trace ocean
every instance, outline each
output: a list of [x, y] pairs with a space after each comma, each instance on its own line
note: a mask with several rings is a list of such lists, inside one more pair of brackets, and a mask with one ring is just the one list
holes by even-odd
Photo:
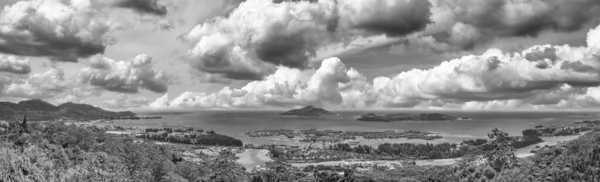
[[[335, 116], [313, 117], [291, 117], [278, 115], [281, 111], [199, 111], [195, 112], [163, 113], [138, 113], [143, 116], [162, 116], [164, 119], [150, 120], [130, 120], [118, 123], [119, 126], [146, 128], [159, 127], [192, 127], [200, 129], [209, 130], [241, 139], [245, 143], [259, 144], [290, 143], [294, 141], [287, 141], [284, 137], [278, 138], [269, 137], [257, 138], [248, 137], [242, 134], [249, 131], [272, 129], [326, 129], [352, 131], [414, 130], [431, 132], [440, 134], [443, 138], [434, 140], [404, 139], [375, 141], [367, 144], [376, 144], [386, 142], [431, 143], [441, 143], [445, 142], [458, 143], [464, 140], [479, 138], [487, 138], [487, 133], [494, 128], [498, 128], [512, 135], [521, 135], [522, 130], [539, 125], [552, 125], [572, 123], [577, 121], [599, 119], [600, 117], [594, 113], [564, 112], [462, 112], [440, 111], [336, 111], [339, 115]], [[356, 120], [359, 116], [370, 112], [378, 114], [395, 113], [413, 113], [436, 112], [459, 117], [469, 117], [471, 120], [439, 121], [410, 121], [388, 122], [365, 122]]]

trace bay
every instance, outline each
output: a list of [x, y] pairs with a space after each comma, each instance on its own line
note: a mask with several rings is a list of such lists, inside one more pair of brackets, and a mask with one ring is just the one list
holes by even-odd
[[[277, 115], [282, 111], [236, 111], [209, 110], [205, 111], [164, 113], [151, 112], [138, 113], [142, 116], [162, 116], [162, 119], [152, 120], [128, 120], [117, 124], [121, 126], [145, 128], [162, 127], [191, 127], [214, 131], [241, 139], [245, 143], [259, 144], [286, 143], [292, 143], [283, 137], [279, 140], [275, 140], [271, 137], [251, 138], [242, 134], [246, 132], [259, 130], [278, 129], [309, 129], [355, 131], [416, 130], [437, 133], [443, 137], [442, 139], [430, 140], [410, 139], [387, 140], [374, 143], [390, 142], [427, 143], [438, 143], [449, 142], [458, 143], [464, 140], [479, 138], [487, 138], [487, 133], [494, 128], [498, 128], [512, 135], [521, 135], [522, 130], [539, 125], [551, 125], [566, 124], [584, 120], [597, 119], [598, 115], [587, 112], [480, 112], [454, 111], [370, 111], [333, 111], [340, 115], [334, 116], [310, 117], [294, 117]], [[415, 114], [429, 112], [435, 112], [454, 116], [472, 118], [469, 120], [439, 121], [408, 121], [386, 122], [368, 122], [356, 120], [359, 116], [371, 112], [378, 114], [397, 113], [410, 113]]]

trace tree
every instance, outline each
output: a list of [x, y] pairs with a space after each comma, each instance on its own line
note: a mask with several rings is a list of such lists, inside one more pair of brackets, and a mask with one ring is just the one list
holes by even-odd
[[514, 153], [514, 148], [512, 144], [512, 139], [508, 135], [508, 134], [496, 128], [495, 128], [488, 135], [491, 141], [487, 143], [483, 146], [484, 156], [488, 165], [490, 165], [493, 169], [497, 171], [501, 171], [502, 169], [509, 168], [516, 164], [517, 159]]
[[21, 133], [29, 133], [27, 125], [27, 118], [25, 115], [21, 124]]

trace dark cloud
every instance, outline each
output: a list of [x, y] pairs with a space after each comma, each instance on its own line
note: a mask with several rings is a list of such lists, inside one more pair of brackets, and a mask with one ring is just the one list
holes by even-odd
[[594, 0], [576, 0], [572, 1], [556, 0], [529, 0], [525, 1], [503, 0], [491, 0], [487, 1], [473, 0], [439, 0], [437, 6], [447, 10], [452, 13], [443, 14], [444, 12], [440, 10], [440, 17], [447, 17], [438, 20], [437, 24], [449, 26], [437, 34], [444, 35], [445, 31], [447, 36], [437, 37], [439, 42], [446, 42], [456, 46], [461, 49], [468, 50], [475, 48], [479, 44], [492, 40], [497, 37], [535, 37], [544, 31], [571, 32], [580, 30], [593, 20], [597, 20], [600, 15], [600, 1]]
[[556, 48], [547, 46], [549, 47], [543, 47], [532, 50], [524, 55], [526, 60], [536, 63], [536, 67], [541, 69], [545, 69], [556, 63], [557, 58], [556, 52]]
[[158, 0], [120, 0], [115, 3], [116, 8], [117, 7], [131, 9], [141, 14], [148, 14], [160, 16], [166, 16], [168, 12], [167, 11], [167, 7], [158, 3]]
[[539, 61], [543, 61], [546, 59], [551, 60], [552, 62], [556, 61], [557, 58], [556, 53], [556, 48], [552, 47], [542, 47], [544, 48], [537, 49], [528, 53], [525, 54], [525, 58], [530, 61], [535, 62]]
[[488, 69], [489, 71], [493, 71], [497, 69], [501, 66], [502, 63], [500, 59], [496, 56], [491, 56], [493, 57], [488, 58]]
[[241, 67], [233, 63], [240, 58], [235, 56], [231, 53], [229, 48], [223, 48], [213, 52], [206, 54], [201, 55], [195, 59], [203, 60], [202, 61], [190, 60], [189, 62], [192, 67], [193, 68], [199, 71], [209, 73], [211, 75], [211, 80], [217, 79], [214, 76], [220, 76], [226, 79], [243, 80], [259, 80], [263, 78], [263, 74], [259, 71], [244, 67]]
[[597, 73], [598, 71], [597, 69], [590, 65], [585, 64], [580, 61], [577, 61], [573, 62], [564, 62], [562, 63], [560, 68], [564, 70], [572, 70], [576, 72], [589, 73]]
[[266, 62], [272, 63], [276, 65], [281, 65], [294, 68], [300, 68], [304, 69], [307, 65], [307, 60], [316, 54], [314, 48], [317, 45], [310, 45], [318, 43], [314, 42], [309, 42], [305, 36], [311, 36], [306, 34], [305, 31], [301, 31], [295, 34], [283, 34], [274, 31], [273, 33], [268, 35], [269, 37], [256, 45], [255, 51], [258, 58]]
[[[9, 54], [25, 56], [47, 57], [56, 61], [77, 62], [78, 58], [84, 58], [93, 55], [103, 53], [110, 39], [106, 34], [111, 30], [112, 22], [105, 17], [105, 15], [93, 9], [93, 7], [82, 5], [76, 6], [68, 2], [60, 1], [55, 6], [51, 3], [42, 3], [45, 1], [23, 1], [13, 5], [5, 7], [0, 18], [0, 26], [4, 28], [0, 32], [0, 52]], [[51, 12], [48, 10], [65, 9], [62, 11]]]
[[427, 25], [431, 23], [430, 17], [431, 15], [431, 4], [429, 1], [417, 0], [409, 1], [404, 4], [400, 3], [401, 2], [390, 3], [390, 1], [376, 1], [372, 2], [370, 15], [362, 17], [359, 14], [360, 21], [355, 22], [352, 26], [355, 29], [363, 30], [369, 33], [376, 34], [384, 34], [390, 36], [403, 36], [418, 31], [423, 30]]
[[31, 27], [20, 30], [23, 31], [33, 31], [33, 35], [35, 36], [34, 40], [30, 40], [30, 38], [21, 37], [17, 35], [0, 33], [0, 39], [6, 40], [0, 43], [0, 52], [16, 55], [25, 56], [47, 57], [56, 61], [73, 62], [77, 62], [79, 58], [85, 58], [96, 54], [100, 54], [104, 53], [106, 46], [101, 42], [87, 42], [71, 35], [68, 37], [57, 37], [46, 34], [49, 32], [35, 31], [34, 27]]
[[[336, 2], [337, 7], [342, 9], [335, 9], [335, 12], [340, 20], [343, 27], [352, 30], [360, 30], [367, 34], [377, 35], [384, 34], [390, 36], [403, 36], [418, 31], [423, 30], [427, 25], [431, 23], [430, 17], [431, 15], [431, 3], [428, 1], [417, 0], [403, 1], [391, 1], [377, 0], [375, 1], [364, 1], [351, 3], [344, 1]], [[356, 8], [348, 8], [348, 4], [361, 4]]]
[[[501, 36], [536, 36], [542, 31], [546, 30], [567, 31], [573, 31], [578, 30], [591, 19], [598, 15], [597, 10], [599, 10], [600, 1], [594, 0], [579, 0], [573, 1], [553, 0], [541, 1], [533, 0], [521, 2], [506, 0], [493, 0], [480, 3], [476, 3], [464, 6], [482, 5], [471, 10], [460, 11], [456, 13], [458, 21], [474, 26], [485, 32], [491, 32], [496, 35]], [[466, 4], [471, 2], [462, 2]]]

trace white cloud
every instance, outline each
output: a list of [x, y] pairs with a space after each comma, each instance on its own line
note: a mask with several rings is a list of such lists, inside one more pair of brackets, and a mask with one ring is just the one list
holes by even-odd
[[377, 77], [371, 82], [355, 69], [348, 69], [338, 58], [331, 58], [323, 61], [321, 67], [315, 70], [305, 70], [283, 67], [278, 67], [276, 71], [261, 81], [253, 81], [238, 89], [227, 87], [215, 93], [199, 93], [187, 92], [169, 102], [167, 95], [156, 100], [154, 106], [159, 107], [191, 107], [220, 108], [261, 107], [286, 107], [312, 104], [332, 107], [351, 108], [411, 107], [426, 108], [498, 109], [524, 108], [537, 109], [595, 107], [600, 106], [600, 66], [598, 55], [600, 51], [597, 46], [599, 27], [588, 33], [588, 47], [540, 45], [531, 47], [520, 52], [505, 52], [495, 49], [491, 49], [480, 55], [470, 55], [444, 62], [433, 68], [424, 70], [416, 69], [402, 72], [393, 77]]
[[220, 17], [208, 22], [198, 25], [184, 36], [185, 40], [193, 44], [193, 48], [189, 49], [187, 56], [193, 68], [205, 72], [221, 74], [225, 77], [234, 79], [257, 80], [274, 72], [277, 66], [282, 65], [287, 67], [305, 69], [308, 65], [308, 60], [317, 56], [319, 49], [324, 48], [328, 49], [333, 44], [338, 44], [342, 42], [349, 42], [362, 36], [380, 35], [401, 36], [423, 29], [429, 22], [429, 1], [411, 0], [394, 1], [386, 0], [348, 1], [324, 0], [316, 2], [301, 1], [297, 2], [286, 1], [277, 3], [270, 0], [251, 0], [242, 3], [226, 17]]
[[141, 54], [130, 60], [118, 61], [101, 56], [96, 56], [90, 59], [90, 66], [82, 69], [80, 75], [81, 82], [102, 88], [109, 91], [124, 93], [138, 93], [141, 88], [158, 93], [165, 93], [168, 89], [169, 77], [162, 71], [154, 70], [152, 66], [152, 59], [149, 55]]
[[0, 54], [0, 72], [6, 72], [18, 74], [27, 74], [31, 72], [30, 61], [28, 58], [24, 57], [8, 55], [4, 54]]
[[59, 101], [59, 103], [70, 101], [80, 101], [88, 97], [94, 96], [98, 96], [99, 94], [98, 90], [78, 84], [65, 78], [65, 74], [63, 69], [59, 67], [49, 69], [45, 72], [32, 74], [27, 77], [22, 79], [14, 78], [7, 82], [2, 92], [2, 96], [6, 98], [38, 99], [50, 99], [54, 101]]
[[49, 57], [57, 61], [62, 61], [77, 62], [78, 58], [89, 56], [104, 52], [106, 45], [113, 40], [108, 34], [111, 31], [117, 29], [121, 25], [116, 21], [107, 18], [106, 14], [93, 8], [88, 0], [74, 0], [70, 1], [56, 0], [30, 0], [28, 1], [20, 1], [10, 6], [6, 6], [0, 14], [0, 52], [17, 55]]
[[[227, 87], [213, 94], [186, 92], [169, 102], [166, 95], [156, 100], [152, 105], [154, 107], [199, 107], [210, 108], [259, 107], [263, 106], [270, 107], [283, 107], [308, 104], [323, 105], [336, 105], [343, 104], [344, 99], [342, 95], [351, 95], [350, 89], [354, 87], [361, 87], [361, 83], [352, 83], [364, 81], [359, 74], [354, 69], [348, 70], [338, 58], [331, 58], [323, 61], [321, 67], [316, 70], [302, 70], [284, 67], [278, 67], [274, 74], [267, 76], [264, 80], [251, 82], [239, 89], [234, 89]], [[338, 88], [349, 91], [338, 91]]]

